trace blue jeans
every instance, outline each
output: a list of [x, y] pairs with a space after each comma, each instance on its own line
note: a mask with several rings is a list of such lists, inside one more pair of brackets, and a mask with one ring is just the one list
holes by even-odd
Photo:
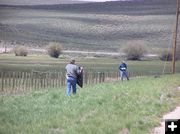
[[76, 87], [77, 79], [72, 77], [68, 77], [66, 80], [66, 95], [69, 96], [70, 96], [71, 90], [71, 86], [72, 88], [73, 94], [76, 94]]
[[122, 81], [124, 77], [126, 77], [128, 81], [129, 79], [128, 74], [126, 70], [122, 71], [120, 69], [120, 76]]

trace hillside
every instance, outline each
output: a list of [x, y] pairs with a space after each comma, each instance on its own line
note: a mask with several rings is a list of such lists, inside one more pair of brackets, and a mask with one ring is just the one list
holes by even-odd
[[173, 14], [175, 11], [175, 2], [177, 1], [161, 0], [136, 0], [132, 1], [120, 1], [102, 2], [98, 2], [92, 3], [94, 2], [89, 3], [71, 4], [65, 4], [45, 5], [28, 5], [20, 6], [23, 8], [36, 9], [55, 10], [63, 11], [68, 12], [90, 13], [113, 14], [117, 14], [136, 15], [150, 15], [169, 14]]
[[83, 1], [73, 0], [1, 0], [0, 3], [0, 5], [38, 5], [42, 4], [40, 5], [44, 4], [48, 5], [53, 4], [69, 4], [80, 3], [84, 3]]
[[163, 48], [167, 48], [172, 41], [172, 32], [175, 21], [175, 1], [163, 0], [145, 0], [143, 1], [140, 0], [136, 1], [121, 2], [123, 1], [97, 3], [71, 4], [49, 5], [32, 5], [22, 6], [0, 5], [0, 12], [1, 16], [0, 23], [0, 40], [5, 40], [19, 42], [24, 42], [30, 44], [33, 46], [40, 46], [50, 41], [58, 41], [62, 43], [64, 49], [71, 50], [84, 50], [113, 51], [117, 52], [119, 48], [129, 41], [138, 40], [142, 40], [148, 45], [150, 53]]
[[76, 1], [73, 5], [73, 1], [66, 2], [64, 1], [60, 1], [65, 4], [48, 4], [30, 5], [7, 5], [9, 4], [4, 5], [0, 4], [0, 7], [3, 8], [3, 7], [8, 8], [28, 9], [51, 10], [57, 10], [61, 12], [80, 13], [87, 13], [106, 14], [116, 14], [135, 15], [162, 15], [173, 14], [175, 13], [175, 9], [176, 1], [162, 0], [136, 0], [134, 1], [121, 1], [101, 2], [84, 2], [84, 3], [79, 1], [79, 5]]

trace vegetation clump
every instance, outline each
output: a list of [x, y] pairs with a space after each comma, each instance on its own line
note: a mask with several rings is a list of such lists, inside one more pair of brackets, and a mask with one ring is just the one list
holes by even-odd
[[18, 46], [14, 48], [15, 57], [16, 56], [27, 56], [28, 55], [28, 51], [26, 47], [24, 46]]
[[54, 58], [58, 58], [62, 52], [62, 47], [60, 43], [56, 42], [53, 42], [49, 43], [49, 44], [47, 48], [47, 51], [49, 55], [50, 56]]
[[[162, 51], [159, 57], [160, 60], [165, 61], [172, 61], [173, 57], [172, 51], [170, 50], [164, 49], [166, 50]], [[177, 47], [176, 52], [175, 60], [180, 60], [180, 47]]]
[[160, 60], [165, 61], [172, 61], [172, 52], [167, 50], [165, 50], [161, 52], [160, 57], [159, 55]]
[[128, 42], [123, 49], [123, 53], [124, 52], [127, 59], [128, 60], [141, 60], [141, 59], [144, 55], [146, 52], [146, 47], [144, 42], [140, 41], [136, 41], [132, 42]]

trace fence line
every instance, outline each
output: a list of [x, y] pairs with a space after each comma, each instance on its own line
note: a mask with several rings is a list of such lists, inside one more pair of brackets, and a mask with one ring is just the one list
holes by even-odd
[[[65, 72], [47, 72], [34, 71], [30, 72], [0, 72], [0, 92], [11, 92], [31, 90], [36, 89], [34, 90], [49, 88], [57, 88], [65, 85]], [[119, 76], [118, 72], [84, 72], [84, 76], [83, 77], [84, 81], [84, 85], [101, 83], [104, 82], [115, 80], [117, 80]], [[132, 77], [136, 76], [136, 74], [129, 73], [131, 74], [128, 74]]]
[[[35, 89], [36, 90], [46, 88], [57, 88], [65, 85], [65, 73], [61, 72], [45, 72], [34, 71], [30, 72], [0, 72], [0, 92], [13, 92], [20, 91], [31, 90]], [[83, 78], [84, 76], [84, 84], [91, 84], [100, 83], [105, 81], [104, 74], [105, 73], [99, 72], [97, 73], [85, 72]]]

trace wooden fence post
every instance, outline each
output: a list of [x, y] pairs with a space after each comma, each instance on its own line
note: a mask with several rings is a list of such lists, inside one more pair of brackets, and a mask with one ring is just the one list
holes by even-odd
[[1, 86], [2, 90], [3, 92], [4, 90], [4, 72], [1, 72], [1, 79], [2, 85], [1, 83], [2, 87]]
[[15, 72], [13, 72], [12, 77], [13, 81], [12, 79], [12, 89], [14, 92], [15, 88], [15, 81], [16, 77], [15, 76]]
[[21, 76], [20, 72], [17, 72], [18, 78], [17, 85], [17, 89], [15, 90], [19, 90], [20, 88], [20, 82]]
[[38, 80], [37, 76], [37, 72], [35, 72], [34, 75], [34, 80], [35, 78], [34, 82], [35, 90], [37, 89], [37, 78]]
[[101, 72], [98, 72], [98, 83], [101, 83]]
[[4, 73], [4, 91], [5, 91], [7, 87], [6, 88], [7, 82], [7, 73]]

